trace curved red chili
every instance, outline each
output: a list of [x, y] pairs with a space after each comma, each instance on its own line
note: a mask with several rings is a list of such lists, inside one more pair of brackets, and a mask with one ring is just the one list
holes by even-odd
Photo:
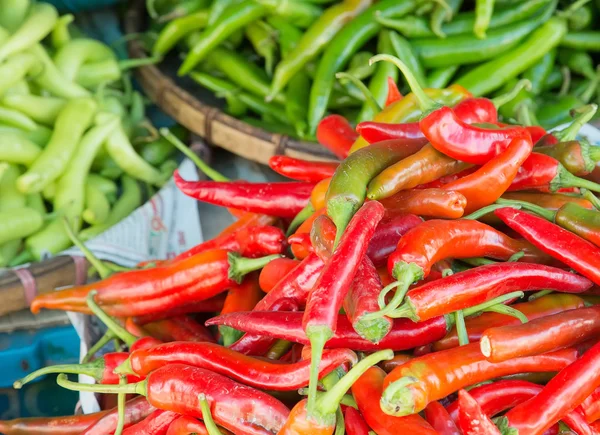
[[[126, 428], [140, 421], [145, 418], [150, 414], [155, 411], [155, 407], [150, 404], [145, 397], [141, 396], [127, 401], [125, 405], [125, 426]], [[90, 425], [84, 430], [79, 432], [80, 435], [105, 435], [108, 433], [113, 433], [117, 427], [118, 421], [118, 412], [117, 408], [114, 408], [91, 425]], [[36, 434], [43, 434], [43, 432], [36, 432]]]
[[460, 429], [464, 435], [501, 435], [500, 431], [492, 421], [485, 415], [478, 403], [469, 393], [462, 389], [458, 393], [458, 420]]
[[312, 161], [304, 160], [283, 155], [275, 155], [269, 159], [269, 167], [279, 174], [294, 180], [315, 183], [327, 178], [332, 177], [339, 164], [335, 162], [319, 161]]
[[347, 157], [352, 146], [358, 135], [354, 130], [350, 123], [341, 115], [328, 115], [319, 122], [316, 132], [317, 141], [326, 148], [333, 152], [336, 156], [342, 159]]
[[210, 435], [207, 430], [205, 425], [197, 419], [186, 416], [180, 416], [172, 422], [167, 431], [165, 435]]
[[394, 251], [399, 240], [407, 231], [423, 222], [421, 218], [414, 214], [401, 214], [387, 213], [377, 227], [374, 234], [369, 243], [367, 251], [367, 255], [377, 268], [386, 264], [388, 256]]
[[351, 407], [347, 407], [344, 411], [344, 420], [346, 433], [349, 435], [369, 435], [370, 428], [369, 427], [362, 416], [359, 411]]
[[455, 423], [451, 418], [446, 409], [439, 402], [436, 401], [429, 403], [424, 412], [425, 418], [440, 435], [461, 435], [461, 433], [458, 429]]
[[150, 434], [157, 434], [166, 433], [171, 423], [179, 417], [178, 413], [170, 411], [166, 411], [161, 409], [157, 409], [149, 415], [143, 420], [131, 426], [123, 431], [123, 435]]
[[300, 261], [284, 257], [279, 259], [276, 259], [267, 264], [260, 272], [259, 279], [259, 287], [266, 293], [270, 292], [274, 288], [276, 284], [301, 263]]

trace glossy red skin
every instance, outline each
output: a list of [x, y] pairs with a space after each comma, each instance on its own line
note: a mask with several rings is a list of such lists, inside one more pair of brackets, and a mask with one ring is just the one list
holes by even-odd
[[486, 415], [482, 410], [477, 401], [467, 392], [461, 389], [458, 394], [458, 422], [463, 435], [501, 435], [501, 433], [494, 423]]
[[307, 257], [310, 253], [314, 251], [310, 238], [310, 233], [304, 232], [298, 232], [288, 237], [287, 241], [291, 247], [292, 253], [297, 259], [301, 260]]
[[406, 232], [423, 222], [421, 218], [413, 214], [403, 214], [395, 215], [391, 214], [382, 219], [378, 225], [367, 249], [367, 255], [377, 268], [386, 264], [388, 256], [394, 251], [399, 240]]
[[428, 435], [438, 435], [438, 432], [434, 429], [421, 417], [417, 414], [404, 417], [395, 417], [384, 413], [379, 406], [379, 402], [383, 389], [383, 383], [386, 373], [380, 368], [375, 366], [366, 371], [353, 385], [351, 390], [360, 411], [369, 426], [379, 435], [405, 435], [409, 434]]
[[498, 362], [521, 356], [540, 354], [564, 347], [571, 346], [598, 336], [600, 332], [600, 306], [571, 310], [533, 320], [524, 324], [491, 328], [484, 332], [482, 338], [488, 347], [489, 353], [488, 360]]
[[[304, 307], [309, 293], [315, 284], [322, 270], [324, 263], [316, 254], [312, 253], [281, 280], [277, 284], [255, 307], [253, 311], [264, 311], [273, 310], [275, 304], [282, 299], [287, 299], [295, 301], [299, 308]], [[232, 349], [250, 355], [264, 355], [276, 340], [275, 338], [253, 334], [246, 334], [230, 347]]]
[[359, 411], [351, 407], [346, 407], [344, 411], [344, 419], [346, 434], [349, 435], [369, 435], [370, 428], [369, 427], [362, 416]]
[[600, 419], [600, 388], [597, 388], [581, 405], [582, 414], [584, 415], [587, 422], [590, 423]]
[[421, 321], [467, 308], [508, 293], [516, 291], [527, 291], [545, 289], [568, 293], [580, 293], [592, 287], [593, 283], [586, 278], [564, 270], [548, 266], [531, 263], [507, 262], [480, 266], [448, 276], [409, 290], [406, 300], [412, 309], [416, 317]]
[[532, 435], [539, 435], [579, 405], [600, 386], [600, 344], [596, 344], [573, 363], [560, 371], [557, 375], [548, 382], [541, 392], [529, 400], [508, 411], [506, 415], [510, 427], [518, 429], [520, 433], [524, 433]]
[[513, 181], [507, 191], [516, 191], [544, 187], [549, 187], [558, 174], [559, 166], [559, 162], [552, 157], [546, 155], [533, 152], [522, 165]]
[[281, 259], [276, 259], [270, 262], [261, 270], [259, 278], [259, 287], [266, 293], [270, 292], [281, 279], [282, 279], [290, 272], [300, 264], [300, 261], [288, 258], [279, 258]]
[[[213, 343], [170, 342], [149, 349], [134, 351], [130, 357], [131, 366], [134, 372], [141, 376], [147, 376], [150, 372], [170, 364], [185, 364], [206, 369], [229, 377], [246, 385], [268, 390], [279, 391], [290, 391], [299, 389], [308, 385], [310, 360], [306, 360], [291, 364], [281, 364], [277, 362], [250, 357]], [[344, 363], [357, 363], [357, 356], [350, 349], [335, 349], [324, 353], [319, 372], [322, 377]]]
[[185, 416], [181, 416], [174, 420], [171, 424], [167, 430], [166, 435], [189, 435], [193, 434], [198, 435], [209, 435], [205, 425], [200, 421], [196, 419], [189, 417]]
[[339, 165], [337, 162], [321, 161], [310, 161], [291, 157], [283, 155], [275, 155], [269, 159], [269, 167], [279, 174], [294, 180], [316, 183], [324, 179], [332, 176]]
[[509, 127], [502, 129], [491, 129], [473, 126], [464, 122], [448, 107], [441, 107], [419, 121], [421, 130], [425, 136], [436, 149], [452, 158], [469, 163], [480, 165], [484, 164], [492, 158], [506, 149], [513, 139], [519, 137], [531, 140], [530, 134], [525, 128], [518, 126]]
[[228, 290], [227, 298], [222, 310], [221, 313], [244, 311], [252, 310], [264, 295], [260, 288], [258, 280], [258, 272], [254, 272], [246, 276], [242, 283], [233, 287]]
[[525, 128], [528, 130], [531, 136], [532, 141], [537, 147], [539, 142], [543, 137], [547, 135], [546, 131], [543, 127], [539, 126], [526, 126]]
[[123, 435], [137, 435], [141, 434], [148, 435], [166, 435], [169, 427], [173, 421], [180, 416], [176, 412], [166, 411], [157, 409], [141, 421], [123, 431]]
[[174, 173], [174, 179], [177, 186], [184, 194], [198, 200], [216, 205], [257, 213], [288, 218], [294, 218], [307, 204], [314, 184], [302, 182], [252, 183], [243, 181], [227, 182], [203, 181], [187, 181], [182, 178], [176, 169]]
[[511, 208], [504, 208], [493, 211], [504, 223], [517, 232], [536, 247], [562, 262], [593, 281], [593, 282], [600, 285], [600, 248], [572, 233], [544, 219], [522, 211]]
[[461, 433], [456, 426], [455, 422], [451, 418], [446, 409], [439, 402], [436, 401], [429, 403], [424, 412], [425, 418], [432, 427], [441, 435], [461, 435]]
[[587, 210], [572, 203], [561, 208], [555, 215], [554, 222], [564, 228], [576, 234], [589, 241], [595, 245], [600, 247], [600, 213], [594, 210]]
[[[446, 321], [442, 316], [425, 322], [415, 323], [407, 319], [395, 320], [390, 333], [378, 343], [373, 343], [360, 337], [355, 331], [345, 315], [339, 314], [337, 318], [337, 329], [334, 335], [326, 344], [325, 348], [348, 348], [358, 351], [373, 351], [385, 349], [400, 350], [406, 350], [438, 340], [446, 334]], [[268, 335], [272, 337], [304, 344], [310, 344], [302, 328], [302, 312], [260, 312], [254, 311], [243, 313], [233, 313], [207, 320], [206, 325], [227, 325], [239, 330], [259, 335]]]
[[[140, 421], [145, 418], [150, 414], [155, 411], [155, 408], [149, 404], [145, 397], [140, 396], [126, 402], [125, 415], [125, 426], [126, 428]], [[105, 435], [114, 432], [117, 426], [118, 416], [116, 407], [99, 419], [93, 424], [88, 426], [85, 430], [79, 432], [80, 435]], [[36, 434], [42, 434], [43, 432], [36, 432]]]
[[309, 416], [307, 410], [307, 399], [303, 399], [296, 404], [291, 411], [288, 419], [277, 435], [333, 435], [335, 430], [335, 420], [333, 424], [329, 424], [323, 423]]
[[577, 351], [573, 349], [565, 349], [542, 355], [514, 359], [500, 363], [491, 363], [482, 355], [478, 343], [472, 343], [460, 347], [428, 354], [414, 359], [395, 369], [386, 376], [384, 383], [384, 389], [392, 383], [406, 377], [413, 377], [418, 381], [407, 388], [415, 405], [414, 412], [420, 412], [432, 401], [440, 400], [452, 393], [477, 383], [512, 374], [527, 372], [550, 372], [557, 371], [562, 369], [577, 359]]
[[177, 316], [172, 318], [146, 324], [144, 327], [152, 336], [164, 341], [198, 341], [217, 342], [208, 329], [188, 316]]
[[459, 192], [452, 191], [436, 188], [430, 188], [426, 189], [413, 189], [401, 191], [380, 201], [390, 211], [397, 214], [399, 213], [420, 215], [437, 218], [452, 219], [457, 219], [463, 216], [467, 202], [467, 198]]
[[[118, 385], [120, 380], [119, 376], [113, 373], [115, 369], [125, 361], [129, 357], [129, 353], [125, 352], [113, 352], [104, 354], [102, 358], [104, 365], [102, 372], [102, 378], [98, 380], [100, 384], [107, 384]], [[144, 378], [133, 375], [127, 375], [127, 383], [133, 383], [138, 382]]]
[[30, 435], [34, 434], [39, 435], [79, 435], [88, 427], [108, 413], [104, 411], [91, 414], [54, 417], [35, 417], [21, 418], [10, 420], [0, 420], [0, 433], [7, 435]]
[[163, 343], [164, 342], [160, 340], [150, 336], [146, 337], [142, 337], [135, 342], [130, 348], [130, 353], [135, 351], [136, 350], [149, 348]]
[[[527, 302], [512, 305], [513, 308], [521, 312], [530, 320], [559, 313], [567, 310], [571, 310], [584, 307], [584, 300], [574, 295], [563, 293], [555, 293]], [[512, 325], [517, 325], [521, 324], [520, 320], [512, 316], [491, 312], [487, 312], [478, 316], [468, 317], [465, 321], [470, 342], [479, 341], [484, 332], [489, 328]], [[459, 346], [458, 335], [454, 326], [451, 331], [441, 340], [433, 344], [432, 351], [439, 351]]]
[[470, 124], [482, 124], [487, 123], [494, 124], [498, 122], [498, 112], [492, 100], [485, 98], [480, 98], [472, 97], [461, 101], [454, 106], [453, 110], [456, 116], [465, 123]]
[[326, 327], [332, 334], [336, 329], [337, 325], [338, 313], [349, 290], [358, 266], [366, 253], [369, 242], [385, 212], [383, 205], [376, 201], [371, 201], [364, 204], [352, 218], [331, 258], [327, 261], [317, 282], [309, 294], [303, 318], [303, 328], [307, 332], [316, 327]]
[[347, 157], [352, 146], [358, 135], [350, 123], [342, 115], [328, 115], [319, 122], [316, 132], [317, 141], [326, 148], [333, 152], [336, 156], [342, 159]]
[[219, 425], [237, 434], [250, 435], [271, 435], [279, 431], [288, 417], [289, 411], [285, 405], [270, 395], [263, 392], [236, 382], [226, 377], [204, 369], [180, 364], [170, 364], [151, 373], [146, 380], [146, 389], [148, 401], [156, 408], [198, 418], [203, 418], [198, 403], [198, 395], [204, 394], [209, 404], [214, 421]]
[[424, 222], [408, 231], [400, 240], [395, 251], [388, 259], [388, 272], [393, 275], [395, 265], [399, 262], [414, 263], [422, 269], [425, 277], [429, 274], [434, 263], [447, 258], [488, 257], [505, 261], [517, 252], [525, 251], [524, 261], [531, 257], [532, 250], [530, 245], [522, 241], [513, 239], [485, 224], [472, 220], [458, 220], [452, 221], [435, 219]]
[[465, 169], [455, 174], [443, 176], [437, 180], [427, 183], [416, 186], [415, 189], [420, 189], [443, 188], [447, 184], [474, 173], [480, 168], [477, 166], [472, 166]]
[[395, 81], [391, 76], [387, 78], [388, 89], [388, 93], [386, 99], [385, 106], [392, 104], [402, 99], [404, 97], [399, 90]]
[[225, 301], [226, 295], [220, 294], [211, 298], [197, 302], [187, 303], [184, 305], [154, 313], [141, 316], [134, 317], [133, 320], [136, 324], [142, 326], [148, 323], [173, 317], [190, 313], [212, 313], [221, 311]]

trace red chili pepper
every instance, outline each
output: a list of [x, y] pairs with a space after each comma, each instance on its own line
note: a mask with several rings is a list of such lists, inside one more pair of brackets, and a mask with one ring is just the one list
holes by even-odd
[[272, 290], [279, 281], [300, 264], [300, 261], [283, 257], [285, 258], [276, 259], [267, 264], [260, 272], [259, 281], [259, 285], [263, 292], [268, 293]]
[[387, 106], [400, 100], [404, 97], [399, 90], [397, 84], [393, 78], [388, 76], [387, 80], [388, 88], [388, 92], [384, 106]]
[[449, 175], [444, 176], [434, 181], [416, 186], [415, 189], [443, 188], [447, 184], [469, 175], [477, 171], [478, 167], [469, 165], [471, 166], [462, 171], [455, 174]]
[[142, 316], [137, 316], [132, 319], [138, 325], [142, 326], [148, 323], [185, 314], [194, 313], [212, 313], [221, 311], [225, 300], [225, 295], [221, 294], [203, 301], [188, 303], [182, 306], [172, 308], [159, 312]]
[[[140, 421], [156, 410], [153, 406], [149, 404], [144, 396], [134, 398], [126, 402], [125, 407], [125, 418], [124, 427], [126, 428]], [[114, 408], [92, 424], [78, 433], [81, 435], [104, 435], [112, 433], [116, 430], [118, 422], [118, 409]], [[29, 433], [43, 434], [44, 432], [35, 431]], [[5, 435], [11, 435], [9, 432]]]
[[572, 203], [587, 209], [591, 210], [595, 207], [587, 200], [577, 196], [567, 194], [555, 193], [523, 192], [507, 192], [501, 196], [504, 199], [522, 201], [528, 202], [550, 210], [557, 210], [568, 203]]
[[465, 207], [467, 206], [467, 200], [461, 193], [439, 189], [416, 189], [401, 191], [390, 197], [384, 199], [380, 201], [385, 208], [396, 214], [402, 213], [407, 214], [412, 214], [439, 218], [456, 219], [463, 216]]
[[417, 414], [410, 415], [405, 417], [394, 417], [384, 413], [380, 408], [379, 403], [383, 390], [383, 383], [386, 373], [378, 367], [372, 367], [363, 374], [352, 386], [352, 393], [357, 403], [359, 409], [369, 426], [379, 435], [404, 435], [408, 434], [429, 435], [438, 435], [438, 432], [434, 429], [421, 417]]
[[134, 270], [117, 274], [99, 282], [44, 294], [35, 298], [30, 308], [33, 313], [37, 313], [41, 308], [56, 309], [89, 313], [86, 303], [86, 297], [91, 290], [98, 290], [97, 301], [108, 314], [118, 317], [127, 317], [147, 314], [210, 298], [225, 290], [241, 280], [244, 275], [260, 268], [277, 256], [269, 256], [258, 259], [249, 259], [225, 250], [217, 249], [200, 253], [187, 259], [150, 270]]
[[344, 416], [345, 428], [347, 435], [369, 435], [370, 428], [369, 427], [362, 416], [359, 411], [351, 407], [347, 407], [344, 411]]
[[467, 198], [467, 206], [464, 213], [470, 213], [493, 203], [510, 187], [518, 172], [521, 166], [531, 153], [533, 145], [529, 138], [515, 138], [511, 142], [507, 149], [480, 167], [476, 172], [445, 185], [443, 189], [459, 192]]
[[[527, 317], [530, 321], [538, 318], [551, 315], [565, 311], [584, 307], [585, 303], [580, 297], [570, 294], [562, 294], [558, 293], [541, 297], [532, 301], [512, 305], [512, 308], [520, 312]], [[471, 342], [478, 341], [487, 329], [494, 327], [513, 325], [517, 325], [521, 323], [519, 319], [509, 315], [492, 312], [487, 312], [478, 316], [468, 317], [465, 321], [469, 339]], [[453, 348], [459, 346], [459, 342], [456, 327], [452, 327], [454, 328], [441, 340], [433, 344], [432, 351], [438, 351]]]
[[414, 139], [423, 138], [424, 136], [420, 129], [418, 122], [404, 123], [387, 123], [371, 121], [365, 121], [358, 124], [356, 128], [357, 133], [370, 144], [376, 143], [381, 141], [395, 139]]
[[275, 155], [269, 159], [269, 167], [279, 174], [294, 180], [316, 183], [327, 178], [332, 177], [339, 164], [338, 162], [318, 161], [311, 161], [290, 157], [283, 155]]
[[488, 360], [494, 362], [501, 362], [519, 356], [524, 356], [540, 354], [564, 347], [575, 345], [586, 340], [597, 336], [600, 332], [600, 306], [571, 310], [549, 316], [536, 319], [524, 324], [491, 328], [485, 331], [480, 341], [481, 351]]
[[307, 204], [314, 184], [302, 182], [258, 183], [252, 183], [243, 181], [227, 182], [203, 181], [187, 181], [182, 178], [176, 169], [174, 173], [174, 179], [177, 186], [183, 193], [198, 200], [221, 206], [234, 208], [251, 212], [269, 214], [275, 216], [291, 218], [297, 215]]
[[441, 435], [461, 435], [461, 433], [456, 426], [455, 422], [450, 417], [450, 416], [444, 407], [439, 402], [436, 401], [429, 403], [424, 412], [425, 418], [430, 425]]
[[597, 246], [600, 246], [600, 213], [596, 210], [590, 210], [574, 203], [567, 203], [560, 208], [555, 214], [553, 219], [555, 223], [566, 229], [591, 242]]
[[347, 157], [350, 149], [354, 142], [358, 137], [358, 135], [348, 121], [342, 115], [328, 115], [319, 122], [316, 132], [317, 141], [326, 148], [333, 152], [336, 156], [342, 159]]
[[581, 405], [581, 410], [587, 422], [591, 423], [599, 419], [600, 419], [600, 388], [598, 388], [587, 398]]
[[315, 210], [321, 210], [325, 209], [326, 205], [326, 195], [332, 178], [328, 178], [323, 180], [316, 184], [311, 194], [310, 202]]
[[194, 418], [186, 416], [181, 416], [174, 420], [171, 424], [167, 430], [166, 435], [210, 435], [207, 430], [205, 425], [200, 421]]
[[157, 409], [149, 415], [143, 420], [123, 431], [123, 435], [135, 435], [139, 434], [158, 435], [164, 435], [173, 421], [177, 419], [179, 416], [176, 412], [161, 410], [163, 409]]
[[583, 176], [592, 172], [600, 158], [600, 153], [598, 147], [590, 145], [588, 141], [582, 140], [575, 141], [561, 142], [554, 145], [539, 147], [535, 147], [535, 152], [547, 155], [556, 159], [572, 174], [578, 176]]
[[201, 409], [198, 405], [198, 395], [204, 394], [210, 406], [212, 415], [216, 423], [235, 433], [242, 433], [252, 435], [267, 435], [276, 433], [281, 429], [289, 414], [288, 408], [272, 396], [259, 390], [236, 382], [228, 378], [205, 369], [179, 364], [170, 364], [154, 371], [143, 381], [133, 384], [113, 386], [81, 384], [68, 381], [65, 375], [59, 375], [57, 382], [65, 388], [80, 391], [88, 391], [106, 393], [121, 393], [145, 395], [149, 403], [159, 409], [202, 419]]
[[559, 131], [554, 131], [545, 135], [537, 141], [536, 146], [548, 146], [557, 144], [557, 143], [575, 140], [581, 128], [587, 123], [588, 123], [595, 114], [597, 110], [597, 106], [591, 105], [586, 105], [577, 110], [578, 114], [570, 125], [564, 129]]
[[414, 214], [401, 214], [387, 213], [377, 227], [367, 250], [367, 255], [377, 268], [378, 267], [386, 264], [388, 256], [394, 251], [399, 240], [407, 231], [422, 223], [422, 219]]
[[391, 415], [401, 416], [420, 412], [432, 401], [439, 400], [461, 389], [477, 383], [507, 375], [526, 372], [550, 372], [562, 369], [577, 359], [577, 351], [573, 349], [565, 349], [542, 355], [518, 358], [500, 363], [491, 363], [481, 354], [478, 343], [473, 343], [456, 348], [429, 354], [416, 358], [397, 368], [387, 375], [384, 382], [384, 390], [380, 404], [383, 411]]
[[318, 217], [313, 224], [310, 233], [311, 244], [315, 253], [325, 262], [331, 257], [334, 246], [337, 230], [332, 220], [328, 216], [324, 215]]
[[493, 211], [503, 222], [537, 247], [590, 279], [596, 284], [600, 284], [600, 248], [572, 233], [542, 218], [511, 208], [503, 208]]
[[531, 399], [511, 409], [505, 416], [508, 421], [508, 426], [528, 435], [539, 435], [583, 402], [594, 390], [600, 386], [600, 372], [598, 368], [600, 364], [600, 342], [583, 354], [579, 359], [563, 369], [545, 385], [542, 391]]
[[[446, 333], [446, 320], [442, 317], [419, 323], [415, 323], [407, 319], [395, 320], [391, 331], [378, 343], [373, 343], [360, 337], [355, 331], [345, 315], [337, 315], [337, 329], [333, 337], [326, 342], [325, 348], [349, 348], [359, 351], [374, 351], [389, 348], [395, 350], [408, 350], [441, 339]], [[310, 343], [302, 328], [302, 312], [265, 312], [255, 311], [243, 313], [234, 313], [209, 319], [205, 324], [210, 325], [225, 324], [252, 334], [263, 335], [304, 344]]]
[[593, 283], [586, 278], [558, 268], [532, 263], [507, 262], [480, 266], [445, 277], [409, 290], [402, 305], [389, 315], [395, 318], [406, 317], [416, 321], [426, 320], [474, 306], [503, 295], [516, 291], [525, 291], [545, 289], [568, 293], [580, 293], [592, 287]]
[[[227, 298], [220, 314], [243, 311], [251, 311], [261, 299], [263, 295], [258, 283], [258, 273], [253, 273], [245, 278], [241, 284], [234, 286], [228, 290]], [[229, 346], [238, 340], [243, 334], [240, 332], [227, 327], [223, 327], [218, 329], [224, 345]]]
[[188, 316], [176, 316], [168, 319], [160, 320], [155, 322], [147, 323], [144, 327], [152, 336], [164, 342], [171, 341], [184, 341], [217, 342], [208, 329]]
[[461, 431], [465, 435], [501, 435], [501, 433], [496, 426], [486, 415], [481, 408], [476, 400], [468, 393], [462, 389], [458, 393], [458, 420]]
[[309, 294], [303, 318], [303, 328], [310, 341], [312, 353], [311, 380], [309, 387], [309, 401], [308, 410], [309, 414], [313, 414], [316, 395], [318, 367], [325, 343], [334, 335], [337, 325], [338, 313], [349, 290], [358, 266], [365, 255], [371, 238], [384, 214], [384, 207], [376, 201], [372, 201], [363, 205], [352, 218], [341, 238], [339, 245], [326, 263], [316, 284]]
[[406, 353], [397, 353], [392, 360], [385, 361], [380, 364], [381, 368], [386, 372], [391, 372], [395, 368], [401, 365], [414, 358], [414, 356], [410, 354]]
[[293, 255], [298, 259], [303, 259], [307, 257], [312, 250], [312, 247], [310, 243], [310, 232], [314, 222], [318, 217], [326, 213], [325, 207], [318, 209], [300, 225], [292, 236], [288, 237], [288, 242], [290, 245]]
[[55, 434], [66, 435], [80, 435], [88, 427], [99, 419], [106, 415], [109, 411], [104, 411], [91, 414], [53, 417], [35, 417], [21, 418], [10, 420], [0, 420], [0, 433], [7, 435], [51, 435]]
[[508, 190], [511, 191], [533, 189], [549, 189], [553, 192], [565, 187], [576, 187], [585, 188], [594, 191], [600, 191], [600, 185], [584, 179], [575, 176], [568, 172], [560, 162], [554, 158], [550, 156], [533, 152], [522, 165]]

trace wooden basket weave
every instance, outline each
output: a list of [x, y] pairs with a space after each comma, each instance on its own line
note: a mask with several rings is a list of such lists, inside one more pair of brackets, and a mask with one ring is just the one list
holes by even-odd
[[[243, 157], [266, 165], [270, 157], [276, 154], [283, 154], [295, 157], [314, 160], [335, 158], [328, 150], [316, 143], [296, 140], [282, 134], [275, 134], [243, 122], [226, 114], [220, 109], [212, 96], [188, 79], [177, 77], [176, 72], [178, 61], [136, 68], [136, 76], [146, 95], [168, 115], [191, 131], [202, 137], [212, 144], [218, 146]], [[127, 35], [145, 31], [146, 19], [145, 4], [143, 0], [135, 0], [131, 2], [124, 21], [124, 28]], [[128, 43], [129, 58], [147, 58], [147, 54], [141, 42], [133, 40]]]

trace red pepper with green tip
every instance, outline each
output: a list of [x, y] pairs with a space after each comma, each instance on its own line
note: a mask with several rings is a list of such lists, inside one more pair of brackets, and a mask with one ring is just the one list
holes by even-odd
[[469, 393], [462, 389], [458, 393], [458, 422], [463, 435], [501, 435], [500, 431], [492, 421], [484, 413], [478, 403]]
[[294, 180], [316, 183], [332, 176], [339, 165], [337, 162], [313, 161], [309, 161], [277, 154], [269, 159], [269, 167], [279, 174]]
[[461, 435], [461, 433], [456, 426], [455, 422], [451, 418], [446, 409], [439, 402], [436, 401], [429, 403], [424, 412], [425, 418], [440, 435]]
[[348, 156], [350, 149], [358, 136], [351, 124], [342, 115], [334, 115], [325, 116], [319, 123], [316, 132], [316, 137], [318, 142], [333, 153], [340, 159], [344, 159]]

